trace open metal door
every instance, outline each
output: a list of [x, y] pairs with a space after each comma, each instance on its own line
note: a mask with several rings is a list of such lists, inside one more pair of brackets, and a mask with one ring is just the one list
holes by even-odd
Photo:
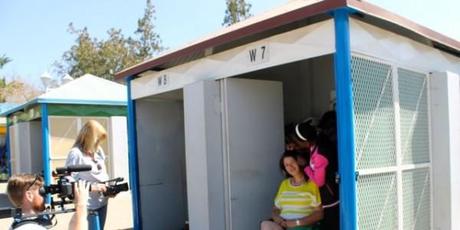
[[227, 229], [242, 230], [258, 229], [260, 221], [270, 216], [274, 197], [281, 179], [278, 163], [284, 147], [283, 101], [282, 86], [281, 82], [229, 78], [221, 80], [223, 115], [224, 177], [227, 183], [225, 183]]
[[203, 81], [188, 85], [184, 89], [184, 103], [188, 201], [190, 229], [211, 230], [225, 229], [244, 230], [259, 229], [259, 222], [270, 217], [274, 197], [281, 179], [281, 174], [278, 168], [279, 159], [284, 149], [283, 106], [282, 86], [281, 82], [255, 80], [235, 79], [230, 78], [217, 81]]

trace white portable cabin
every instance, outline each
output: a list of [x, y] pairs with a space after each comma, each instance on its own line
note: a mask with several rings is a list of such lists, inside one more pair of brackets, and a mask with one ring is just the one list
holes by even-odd
[[454, 229], [460, 225], [460, 211], [454, 207], [459, 203], [460, 175], [454, 168], [460, 163], [459, 151], [460, 110], [460, 43], [369, 3], [353, 0], [302, 1], [298, 0], [223, 29], [214, 34], [117, 73], [117, 79], [128, 81], [128, 119], [131, 183], [133, 192], [134, 229], [181, 229], [188, 220], [191, 230], [222, 229], [245, 230], [259, 229], [259, 221], [269, 218], [274, 196], [282, 178], [278, 168], [278, 161], [284, 149], [283, 125], [310, 117], [318, 117], [336, 104], [338, 128], [341, 229]]
[[108, 133], [108, 139], [102, 145], [107, 157], [107, 168], [111, 177], [129, 178], [127, 150], [126, 93], [126, 86], [115, 82], [100, 78], [90, 74], [86, 74], [74, 80], [49, 91], [26, 103], [5, 111], [2, 115], [7, 117], [7, 136], [8, 158], [10, 166], [10, 174], [25, 173], [37, 173], [44, 172], [45, 183], [51, 183], [51, 171], [58, 167], [64, 166], [67, 155], [74, 143], [79, 131], [86, 121], [93, 119], [101, 123], [106, 129]]
[[[0, 117], [0, 181], [6, 181], [8, 178], [8, 163], [6, 149], [6, 118], [4, 117]], [[0, 103], [0, 113], [1, 113], [10, 109], [17, 106], [17, 104], [11, 103]]]

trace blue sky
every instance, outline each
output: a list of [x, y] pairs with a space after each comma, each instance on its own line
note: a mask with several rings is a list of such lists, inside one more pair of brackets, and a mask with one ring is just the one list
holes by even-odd
[[[39, 76], [45, 71], [49, 70], [54, 62], [60, 60], [64, 51], [68, 50], [76, 38], [67, 32], [68, 24], [72, 21], [76, 28], [88, 27], [89, 33], [99, 38], [106, 38], [106, 31], [110, 28], [121, 28], [124, 34], [128, 36], [133, 35], [138, 18], [142, 17], [145, 5], [145, 0], [77, 0], [72, 1], [56, 0], [0, 0], [0, 55], [5, 54], [13, 60], [0, 71], [0, 75], [9, 76], [18, 76], [39, 86]], [[225, 8], [225, 0], [153, 0], [157, 12], [155, 24], [157, 31], [160, 35], [164, 46], [173, 48], [219, 29], [223, 20]], [[460, 41], [460, 15], [458, 11], [460, 7], [460, 0], [368, 0], [371, 2]], [[289, 0], [246, 0], [253, 5], [251, 12], [257, 14], [279, 5], [286, 3]]]

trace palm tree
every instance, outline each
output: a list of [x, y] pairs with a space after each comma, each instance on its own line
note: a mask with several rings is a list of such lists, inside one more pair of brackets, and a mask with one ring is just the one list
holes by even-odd
[[9, 62], [11, 62], [11, 59], [10, 59], [4, 55], [0, 56], [0, 69], [4, 67], [3, 66]]

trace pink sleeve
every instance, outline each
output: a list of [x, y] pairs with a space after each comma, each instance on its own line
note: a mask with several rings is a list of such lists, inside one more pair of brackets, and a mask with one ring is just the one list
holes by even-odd
[[325, 157], [320, 154], [314, 154], [311, 159], [310, 161], [310, 165], [305, 168], [304, 170], [308, 177], [319, 187], [323, 186], [325, 182], [326, 170], [327, 164], [328, 166], [328, 161]]

